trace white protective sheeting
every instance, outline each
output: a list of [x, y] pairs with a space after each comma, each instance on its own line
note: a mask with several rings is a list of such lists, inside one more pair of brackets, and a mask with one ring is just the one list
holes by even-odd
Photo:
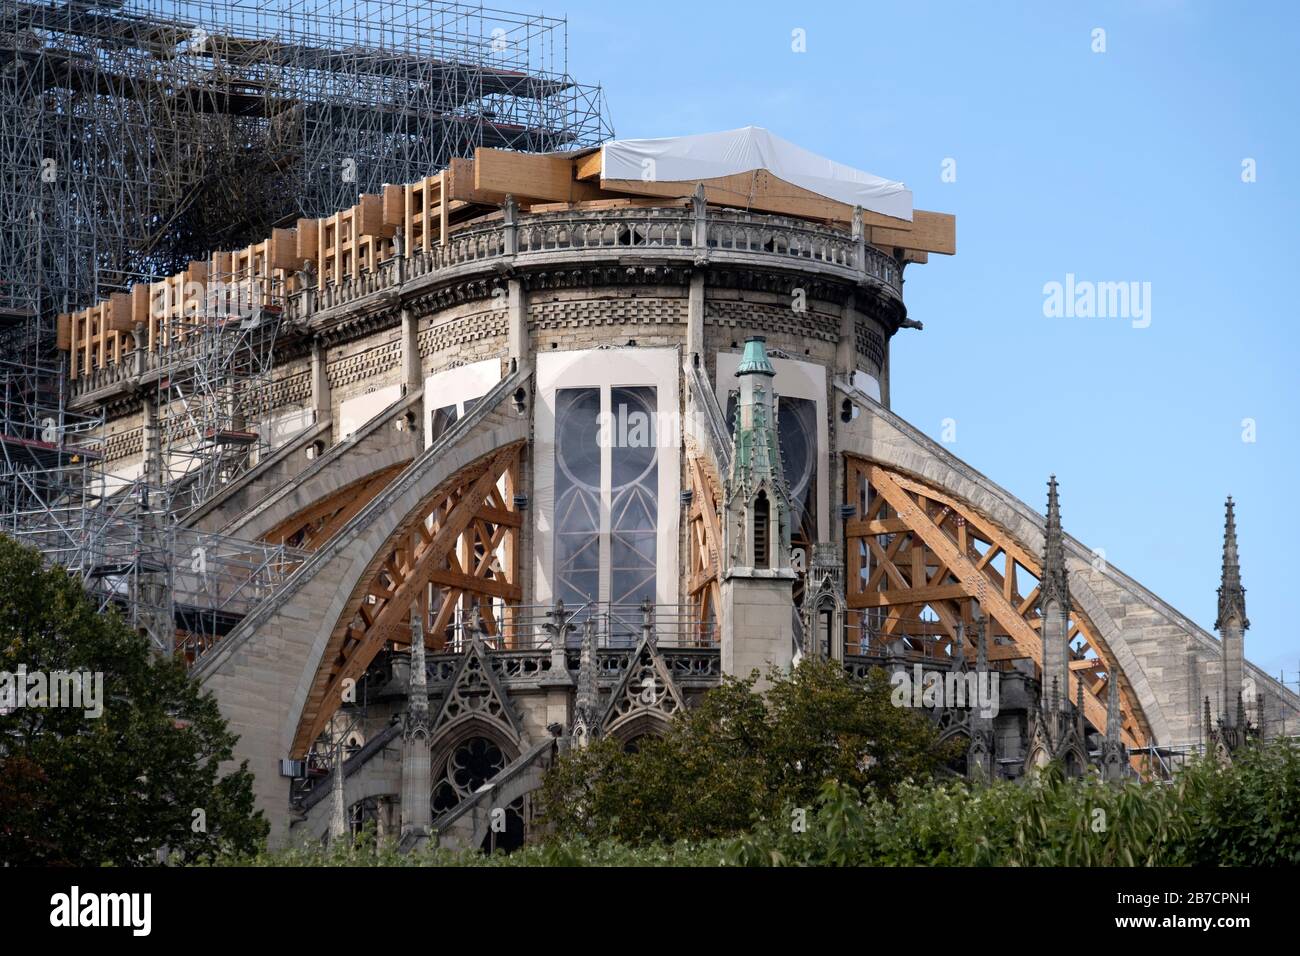
[[402, 397], [402, 385], [393, 385], [344, 401], [340, 404], [339, 427], [339, 435], [340, 441], [354, 433]]
[[785, 140], [760, 127], [752, 126], [729, 131], [681, 137], [612, 141], [603, 145], [601, 178], [676, 182], [706, 180], [763, 169], [780, 179], [839, 202], [908, 221], [913, 219], [912, 193], [903, 183], [887, 180], [818, 155]]

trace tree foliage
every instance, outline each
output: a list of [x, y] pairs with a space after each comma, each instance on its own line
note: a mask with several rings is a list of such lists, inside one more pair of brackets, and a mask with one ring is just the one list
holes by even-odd
[[757, 672], [744, 679], [729, 679], [675, 719], [661, 738], [642, 737], [635, 752], [626, 752], [621, 742], [607, 737], [562, 757], [547, 775], [542, 792], [543, 814], [561, 837], [613, 838], [632, 844], [682, 840], [697, 841], [737, 833], [798, 807], [811, 808], [826, 781], [837, 781], [855, 793], [891, 795], [906, 779], [927, 779], [955, 756], [958, 745], [940, 744], [935, 726], [918, 711], [893, 706], [885, 672], [874, 672], [864, 681], [853, 680], [834, 662], [804, 660], [788, 674], [773, 670], [765, 694], [756, 692]]
[[1093, 775], [1081, 780], [1065, 779], [1055, 765], [1035, 781], [1003, 782], [984, 787], [955, 783], [928, 787], [904, 783], [892, 803], [871, 795], [865, 800], [833, 781], [826, 784], [805, 834], [774, 826], [760, 827], [731, 842], [722, 852], [730, 862], [743, 865], [981, 866], [1289, 866], [1300, 864], [1300, 744], [1287, 739], [1240, 751], [1229, 768], [1203, 758], [1195, 761], [1170, 783], [1132, 781], [1116, 787]]
[[224, 852], [252, 853], [266, 836], [267, 824], [253, 809], [251, 776], [245, 765], [223, 774], [220, 765], [231, 760], [236, 737], [229, 732], [212, 696], [203, 693], [179, 662], [153, 654], [146, 639], [128, 628], [116, 613], [98, 614], [78, 582], [59, 569], [44, 569], [39, 554], [0, 536], [0, 673], [86, 672], [103, 674], [103, 714], [94, 718], [78, 707], [17, 706], [0, 715], [0, 862], [18, 865], [134, 865], [155, 863], [164, 848], [176, 858], [199, 862]]
[[457, 853], [439, 848], [402, 855], [391, 842], [377, 844], [372, 833], [327, 847], [305, 846], [244, 860], [254, 865], [401, 866], [911, 866], [1294, 866], [1300, 863], [1300, 743], [1282, 740], [1238, 753], [1229, 768], [1198, 759], [1171, 783], [1133, 781], [1117, 787], [1096, 778], [1066, 779], [1052, 766], [1036, 780], [973, 786], [961, 781], [925, 784], [902, 781], [888, 797], [873, 789], [865, 794], [829, 777], [823, 784], [801, 829], [778, 815], [734, 836], [633, 845], [617, 839], [562, 834], [510, 854]]

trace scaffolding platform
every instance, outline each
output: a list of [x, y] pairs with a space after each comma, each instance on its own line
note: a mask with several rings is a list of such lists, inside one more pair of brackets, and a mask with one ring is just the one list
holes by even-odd
[[297, 217], [325, 217], [386, 184], [416, 181], [483, 146], [538, 152], [594, 145], [611, 136], [601, 88], [577, 82], [567, 71], [567, 25], [564, 19], [427, 0], [120, 0], [102, 3], [8, 1], [0, 6], [0, 272], [0, 306], [51, 319], [58, 311], [75, 311], [139, 281], [169, 275], [215, 248], [240, 248]]

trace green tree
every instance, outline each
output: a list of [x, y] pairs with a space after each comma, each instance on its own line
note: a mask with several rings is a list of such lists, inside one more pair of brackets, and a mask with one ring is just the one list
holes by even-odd
[[742, 832], [762, 821], [787, 821], [793, 808], [811, 808], [826, 782], [834, 781], [859, 794], [875, 793], [887, 797], [906, 779], [928, 779], [956, 755], [957, 744], [940, 744], [935, 726], [921, 712], [893, 706], [887, 676], [881, 672], [861, 681], [848, 677], [837, 662], [805, 660], [788, 674], [772, 670], [765, 694], [756, 692], [757, 672], [744, 679], [729, 678], [676, 719], [662, 738], [643, 738], [635, 752], [626, 752], [618, 740], [604, 739], [563, 756], [546, 776], [541, 799], [544, 814], [559, 836], [598, 840], [611, 838], [635, 844], [675, 840], [698, 841]]
[[252, 780], [245, 764], [223, 775], [219, 765], [231, 760], [236, 737], [229, 732], [212, 696], [204, 694], [178, 661], [155, 656], [145, 638], [133, 632], [116, 613], [98, 614], [77, 581], [60, 569], [46, 569], [37, 553], [0, 535], [0, 676], [64, 671], [102, 674], [102, 714], [96, 717], [77, 707], [11, 706], [0, 711], [0, 862], [18, 865], [148, 865], [165, 849], [176, 859], [198, 862], [226, 853], [254, 853], [265, 837], [267, 824], [253, 808]]
[[1230, 768], [1220, 768], [1211, 758], [1198, 761], [1176, 779], [1176, 793], [1189, 823], [1176, 847], [1175, 862], [1191, 865], [1256, 866], [1300, 866], [1300, 742], [1290, 738], [1280, 738], [1266, 743], [1254, 743], [1234, 753]]

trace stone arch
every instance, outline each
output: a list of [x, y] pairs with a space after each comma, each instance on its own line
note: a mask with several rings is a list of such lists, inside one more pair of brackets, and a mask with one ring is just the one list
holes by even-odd
[[[515, 441], [473, 461], [434, 487], [402, 518], [372, 555], [333, 624], [323, 656], [316, 669], [295, 736], [294, 751], [304, 750], [324, 729], [332, 712], [341, 704], [351, 682], [359, 680], [378, 652], [389, 642], [410, 643], [409, 610], [414, 601], [424, 606], [430, 588], [437, 590], [436, 608], [425, 636], [436, 646], [462, 598], [472, 596], [518, 603], [522, 595], [518, 579], [518, 552], [512, 542], [510, 568], [499, 575], [492, 563], [505, 537], [523, 524], [513, 500], [524, 443]], [[498, 633], [498, 623], [483, 605], [489, 635]]]
[[[882, 615], [885, 635], [912, 629], [947, 645], [969, 659], [976, 604], [988, 618], [992, 644], [987, 655], [990, 662], [1028, 658], [1042, 665], [1041, 619], [1037, 607], [1041, 566], [1035, 551], [977, 507], [932, 480], [922, 481], [893, 468], [849, 455], [845, 465], [846, 494], [860, 517], [846, 526], [848, 606]], [[1070, 610], [1069, 633], [1075, 648], [1069, 678], [1069, 699], [1082, 696], [1086, 718], [1100, 731], [1106, 730], [1108, 680], [1120, 680], [1122, 736], [1131, 749], [1151, 742], [1151, 728], [1143, 706], [1123, 677], [1118, 655], [1103, 631], [1081, 607]], [[937, 621], [922, 620], [920, 614], [932, 610]], [[1071, 580], [1072, 594], [1082, 585]]]
[[613, 726], [606, 732], [606, 736], [618, 740], [626, 749], [640, 739], [647, 737], [664, 737], [670, 728], [670, 718], [661, 714], [645, 711], [631, 717]]
[[281, 543], [306, 527], [316, 531], [301, 545], [313, 550], [344, 526], [418, 455], [418, 430], [407, 427], [396, 429], [421, 407], [422, 391], [415, 390], [398, 400], [353, 434], [329, 448], [296, 477], [232, 518], [225, 531], [246, 538]]
[[[601, 724], [601, 734], [627, 740], [645, 733], [652, 727], [660, 728], [659, 736], [666, 730], [669, 722], [685, 708], [685, 702], [670, 671], [654, 643], [643, 637], [629, 657], [627, 666], [611, 693]], [[624, 737], [625, 728], [629, 728], [630, 736]]]
[[[1098, 641], [1111, 651], [1108, 661], [1119, 675], [1124, 716], [1140, 713], [1153, 744], [1176, 747], [1197, 746], [1202, 732], [1202, 699], [1198, 689], [1216, 678], [1220, 652], [1219, 640], [1135, 580], [1067, 534], [1065, 544], [1072, 604], [1095, 626]], [[1041, 552], [1044, 524], [1042, 515], [848, 382], [836, 381], [834, 385], [855, 408], [848, 418], [833, 422], [836, 453], [880, 465], [941, 492], [979, 513], [1033, 553]], [[1265, 688], [1280, 713], [1300, 714], [1300, 696], [1248, 662], [1246, 672]], [[860, 512], [843, 523], [852, 529], [865, 520]]]
[[[194, 664], [194, 674], [214, 693], [232, 731], [240, 736], [239, 756], [249, 760], [259, 804], [271, 816], [273, 842], [284, 837], [287, 784], [280, 775], [280, 760], [303, 755], [341, 701], [342, 680], [359, 676], [387, 640], [409, 641], [409, 622], [404, 619], [415, 591], [427, 581], [433, 560], [417, 568], [410, 587], [389, 589], [383, 601], [393, 609], [381, 615], [370, 615], [372, 587], [394, 553], [394, 542], [406, 541], [422, 551], [428, 546], [426, 521], [435, 502], [464, 498], [481, 479], [480, 492], [496, 480], [483, 478], [489, 468], [521, 465], [523, 448], [530, 432], [530, 416], [515, 404], [515, 391], [530, 384], [531, 373], [516, 370], [500, 382], [477, 406], [423, 453], [300, 567], [283, 587]], [[364, 634], [348, 633], [364, 600], [372, 626]], [[470, 508], [454, 519], [465, 526], [480, 513]]]
[[[483, 784], [489, 782], [493, 776], [515, 761], [521, 755], [520, 738], [510, 728], [498, 722], [473, 714], [447, 725], [442, 732], [436, 735], [431, 744], [432, 790], [429, 798], [434, 801], [433, 820], [453, 809], [470, 796]], [[466, 792], [453, 804], [439, 808], [437, 804], [439, 788], [447, 783], [447, 778], [455, 771], [451, 764], [462, 749], [477, 741], [485, 741], [500, 752], [500, 760], [494, 763], [494, 772], [484, 772], [481, 779], [475, 779], [465, 784]]]

